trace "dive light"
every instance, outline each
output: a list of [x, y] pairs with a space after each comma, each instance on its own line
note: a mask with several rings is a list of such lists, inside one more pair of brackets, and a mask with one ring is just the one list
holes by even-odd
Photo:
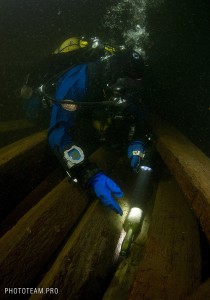
[[127, 256], [132, 242], [135, 235], [139, 232], [141, 225], [142, 216], [143, 212], [139, 207], [132, 207], [124, 223], [124, 230], [126, 231], [126, 235], [123, 241], [121, 248], [120, 255], [123, 256]]

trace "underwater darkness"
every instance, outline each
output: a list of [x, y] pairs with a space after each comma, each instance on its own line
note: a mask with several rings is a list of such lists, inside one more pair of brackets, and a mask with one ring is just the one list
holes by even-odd
[[150, 35], [152, 46], [148, 51], [149, 60], [152, 71], [151, 76], [153, 87], [151, 95], [154, 104], [153, 109], [178, 128], [210, 157], [210, 36], [209, 32], [210, 26], [210, 1], [187, 1], [164, 1], [158, 6], [151, 4], [147, 14], [147, 29]]
[[72, 35], [83, 35], [98, 36], [111, 41], [115, 41], [120, 44], [132, 45], [145, 56], [147, 66], [146, 79], [146, 95], [152, 109], [178, 128], [210, 157], [210, 132], [209, 128], [210, 122], [210, 60], [209, 56], [210, 50], [210, 2], [205, 0], [185, 0], [181, 1], [159, 0], [129, 0], [116, 1], [108, 0], [104, 1], [96, 0], [35, 0], [8, 0], [0, 2], [0, 19], [1, 53], [0, 57], [1, 75], [0, 104], [0, 120], [9, 120], [22, 118], [23, 114], [17, 95], [17, 91], [23, 83], [31, 67], [44, 55], [52, 51], [64, 40]]
[[[24, 83], [28, 74], [42, 57], [53, 51], [66, 39], [73, 35], [80, 35], [97, 36], [106, 41], [128, 46], [132, 46], [144, 56], [146, 64], [145, 81], [145, 100], [152, 110], [177, 128], [210, 157], [210, 29], [210, 0], [204, 0], [71, 0], [0, 0], [0, 35], [1, 39], [0, 54], [0, 77], [1, 81], [0, 96], [0, 122], [24, 118], [24, 113], [17, 92]], [[201, 234], [201, 242], [203, 281], [210, 276], [209, 245], [204, 234]], [[7, 143], [1, 140], [1, 146]]]

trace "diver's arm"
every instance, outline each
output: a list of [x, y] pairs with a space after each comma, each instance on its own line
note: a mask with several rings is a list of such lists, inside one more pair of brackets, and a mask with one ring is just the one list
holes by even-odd
[[130, 141], [142, 140], [140, 141], [145, 142], [146, 142], [148, 133], [151, 131], [149, 123], [149, 117], [147, 109], [142, 105], [140, 103], [139, 105], [131, 104], [128, 108], [127, 110], [130, 115], [132, 116], [131, 127], [133, 128], [130, 137]]
[[150, 153], [152, 148], [151, 139], [151, 131], [148, 119], [149, 119], [147, 111], [142, 107], [137, 106], [133, 105], [134, 106], [130, 107], [130, 111], [132, 111], [133, 121], [131, 125], [132, 130], [129, 142], [127, 151], [127, 155], [130, 160], [130, 164], [133, 171], [138, 172], [141, 166], [147, 163], [151, 164], [151, 157], [150, 157], [148, 162], [148, 153]]
[[95, 164], [90, 162], [86, 157], [85, 154], [81, 148], [77, 146], [71, 134], [70, 130], [74, 123], [76, 112], [70, 112], [63, 109], [61, 105], [54, 104], [53, 106], [51, 118], [51, 125], [48, 134], [48, 142], [51, 148], [56, 156], [71, 179], [75, 179], [84, 186], [86, 186], [89, 179], [101, 170]]

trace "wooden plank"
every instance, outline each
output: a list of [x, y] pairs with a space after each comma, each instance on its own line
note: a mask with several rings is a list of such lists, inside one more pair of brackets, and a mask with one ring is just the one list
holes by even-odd
[[[129, 177], [128, 168], [125, 168], [125, 164], [120, 164], [112, 176], [118, 183], [122, 181], [126, 183], [123, 189], [127, 196], [119, 201], [125, 215], [121, 217], [102, 205], [96, 200], [87, 211], [65, 245], [52, 266], [46, 275], [40, 283], [38, 287], [49, 288], [58, 288], [59, 292], [56, 296], [56, 299], [101, 299], [109, 277], [112, 274], [114, 265], [119, 254], [119, 247], [118, 243], [122, 230], [122, 224], [128, 210], [129, 195], [127, 193], [126, 185], [132, 185], [133, 181], [132, 175]], [[32, 295], [30, 299], [47, 299], [48, 295]]]
[[[150, 186], [151, 191], [153, 187], [153, 193], [147, 199], [147, 205], [144, 210], [142, 227], [138, 235], [133, 242], [131, 246], [130, 252], [127, 258], [124, 257], [120, 259], [120, 263], [114, 275], [110, 284], [103, 297], [103, 300], [127, 300], [137, 272], [141, 261], [142, 260], [145, 246], [148, 236], [148, 232], [151, 220], [151, 216], [153, 208], [154, 203], [154, 199], [156, 192], [156, 182], [153, 182], [153, 185]], [[141, 192], [139, 195], [139, 202], [141, 202]]]
[[1, 220], [29, 193], [33, 190], [35, 186], [45, 178], [58, 164], [57, 160], [49, 150], [46, 140], [46, 130], [22, 139], [1, 149], [0, 150], [0, 174], [1, 172], [0, 181], [0, 218]]
[[149, 229], [148, 238], [145, 248], [143, 259], [140, 263], [138, 272], [128, 299], [133, 300], [144, 299], [159, 300], [164, 299], [177, 300], [187, 295], [200, 284], [201, 268], [201, 262], [199, 242], [199, 232], [196, 220], [184, 196], [179, 189], [177, 184], [174, 179], [169, 177], [161, 180], [158, 187], [152, 218], [151, 224]]
[[15, 159], [19, 156], [23, 155], [28, 151], [32, 149], [41, 143], [46, 140], [47, 135], [47, 131], [45, 130], [40, 132], [24, 138], [13, 143], [0, 149], [0, 170], [7, 164]]
[[41, 268], [45, 265], [70, 229], [75, 223], [88, 204], [88, 200], [85, 194], [81, 195], [75, 186], [69, 184], [68, 180], [66, 179], [57, 186], [49, 193], [35, 206], [9, 231], [0, 239], [0, 251], [1, 249], [0, 266], [1, 271], [0, 278], [0, 289], [9, 286], [14, 287], [16, 286], [21, 287], [30, 286], [32, 283], [32, 279], [39, 273]]
[[[81, 215], [85, 210], [90, 200], [90, 194], [82, 190], [73, 184], [69, 184], [67, 177], [49, 193], [44, 197], [29, 211], [19, 220], [17, 224], [0, 239], [0, 289], [7, 287], [31, 287], [34, 279], [38, 275], [40, 271], [49, 261], [52, 257], [55, 251], [61, 243], [66, 235], [76, 224]], [[98, 162], [102, 161], [105, 166], [104, 160], [106, 156], [111, 160], [116, 160], [115, 156], [110, 154], [107, 149], [99, 149], [96, 153], [96, 155], [92, 157], [92, 161]]]
[[192, 207], [204, 230], [209, 241], [210, 241], [210, 165], [210, 159], [183, 135], [174, 128], [170, 126], [166, 123], [156, 118], [154, 125], [154, 131], [157, 137], [156, 146], [162, 158], [176, 179], [184, 193], [189, 200]]
[[34, 206], [48, 193], [57, 185], [64, 179], [65, 175], [63, 169], [59, 168], [57, 168], [57, 169], [48, 175], [33, 191], [26, 196], [4, 220], [0, 224], [0, 237], [2, 236], [18, 222], [20, 218], [24, 216], [27, 212], [29, 210]]
[[186, 297], [181, 300], [209, 300], [210, 298], [210, 278], [208, 279], [202, 284], [191, 294], [187, 297]]
[[[84, 216], [71, 237], [59, 255], [52, 267], [41, 282], [39, 286], [44, 288], [51, 287], [57, 287], [60, 293], [55, 297], [58, 299], [90, 299], [90, 295], [94, 299], [99, 299], [100, 294], [103, 290], [102, 288], [108, 275], [112, 271], [113, 265], [114, 255], [122, 224], [120, 217], [111, 212], [110, 213], [95, 200]], [[46, 299], [47, 295], [41, 295], [33, 296], [29, 299]]]
[[35, 126], [36, 125], [32, 122], [26, 119], [20, 119], [18, 120], [14, 120], [2, 122], [0, 122], [0, 134], [3, 133], [7, 133], [12, 131], [16, 131], [22, 129], [31, 128]]
[[44, 127], [28, 121], [29, 120], [15, 120], [17, 121], [1, 122], [0, 123], [0, 148], [4, 147], [7, 145], [14, 143], [14, 142], [38, 132], [47, 127]]

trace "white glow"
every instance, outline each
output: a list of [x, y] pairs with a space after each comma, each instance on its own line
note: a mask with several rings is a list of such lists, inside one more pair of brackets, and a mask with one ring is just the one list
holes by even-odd
[[118, 260], [119, 254], [121, 250], [122, 243], [126, 235], [126, 233], [124, 229], [122, 229], [117, 245], [115, 250], [114, 259], [115, 262]]
[[152, 171], [152, 168], [151, 168], [147, 166], [141, 166], [141, 169], [145, 171]]
[[130, 211], [127, 218], [129, 222], [133, 223], [131, 224], [136, 223], [140, 223], [143, 211], [140, 208], [136, 207], [132, 207]]
[[44, 86], [42, 85], [38, 88], [40, 92], [43, 92], [44, 90]]
[[[114, 262], [117, 262], [120, 254], [121, 248], [121, 246], [126, 235], [126, 232], [122, 226], [120, 236], [115, 249], [113, 258]], [[125, 220], [130, 208], [129, 206], [128, 199], [125, 197], [123, 201], [123, 203], [124, 203], [122, 207], [123, 211], [123, 216], [121, 217], [119, 217], [120, 222], [117, 226], [117, 222], [116, 224], [118, 229], [120, 225], [120, 228], [123, 224]]]
[[95, 37], [96, 38], [93, 38], [92, 48], [94, 49], [98, 47], [99, 45], [99, 39]]

